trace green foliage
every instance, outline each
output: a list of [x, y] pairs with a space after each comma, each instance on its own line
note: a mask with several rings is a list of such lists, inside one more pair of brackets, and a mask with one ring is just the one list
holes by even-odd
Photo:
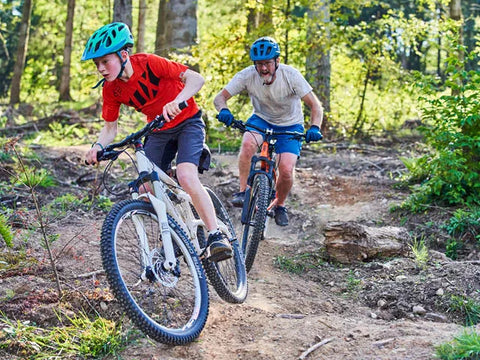
[[12, 179], [12, 183], [19, 185], [23, 185], [29, 188], [41, 187], [46, 188], [55, 186], [56, 184], [55, 180], [48, 170], [44, 169], [45, 168], [38, 169], [34, 167], [25, 167], [25, 171], [18, 174]]
[[88, 135], [89, 129], [78, 123], [72, 124], [70, 125], [59, 122], [54, 122], [49, 125], [48, 131], [41, 131], [35, 134], [35, 137], [26, 142], [27, 145], [30, 141], [31, 142], [37, 145], [52, 146], [67, 146], [83, 144], [88, 141]]
[[348, 274], [346, 278], [346, 293], [349, 294], [353, 294], [359, 290], [361, 288], [362, 284], [362, 280], [358, 278], [356, 274], [353, 270], [349, 270]]
[[427, 265], [429, 258], [428, 248], [426, 247], [425, 242], [423, 238], [420, 239], [414, 238], [412, 242], [409, 246], [414, 256], [415, 262], [420, 269], [425, 269]]
[[[451, 75], [447, 83], [451, 91], [450, 95], [445, 94], [439, 97], [423, 99], [426, 105], [423, 110], [423, 121], [427, 124], [423, 129], [425, 140], [431, 151], [417, 159], [417, 164], [411, 166], [423, 170], [421, 175], [428, 175], [421, 184], [413, 189], [413, 194], [408, 203], [414, 211], [423, 205], [434, 203], [449, 205], [465, 204], [471, 205], [480, 203], [480, 154], [480, 123], [479, 119], [480, 103], [479, 99], [480, 91], [480, 73], [462, 71], [457, 58], [451, 57], [449, 61], [449, 68]], [[411, 174], [416, 178], [422, 178], [418, 172]]]
[[480, 206], [468, 206], [470, 207], [461, 208], [456, 210], [453, 215], [446, 223], [443, 227], [450, 235], [460, 238], [470, 237], [480, 242]]
[[107, 212], [112, 208], [113, 204], [112, 200], [105, 196], [101, 195], [99, 195], [97, 199], [96, 206], [96, 207], [105, 212]]
[[291, 257], [282, 255], [275, 257], [274, 261], [274, 265], [283, 271], [295, 274], [300, 274], [310, 269], [315, 268], [323, 264], [323, 260], [320, 253], [303, 253]]
[[7, 271], [11, 273], [13, 272], [24, 273], [28, 269], [37, 265], [39, 260], [27, 254], [25, 250], [21, 249], [17, 250], [3, 251], [0, 255], [0, 274]]
[[0, 213], [0, 236], [8, 247], [12, 247], [13, 245], [13, 240], [12, 229], [10, 225], [6, 216]]
[[77, 209], [84, 207], [86, 208], [86, 198], [80, 198], [77, 196], [70, 193], [57, 197], [47, 205], [44, 208], [45, 211], [55, 217], [65, 215], [69, 211]]
[[449, 307], [449, 311], [454, 312], [458, 312], [464, 316], [466, 325], [469, 326], [478, 324], [480, 321], [480, 303], [472, 299], [462, 295], [451, 295]]
[[442, 344], [436, 347], [436, 357], [443, 360], [472, 360], [480, 358], [480, 335], [473, 329], [465, 330], [464, 333], [456, 337], [451, 342]]
[[445, 255], [455, 261], [458, 257], [458, 250], [462, 247], [461, 242], [458, 241], [454, 239], [451, 238], [447, 240], [446, 244]]
[[22, 355], [31, 359], [50, 359], [57, 358], [60, 353], [62, 359], [91, 358], [103, 358], [108, 355], [115, 355], [126, 346], [129, 340], [124, 337], [120, 326], [109, 320], [99, 317], [92, 321], [84, 312], [72, 317], [67, 318], [69, 324], [62, 327], [54, 327], [50, 329], [44, 329], [21, 321], [13, 322], [3, 315], [0, 319], [2, 326], [2, 341], [0, 348], [7, 349], [19, 349]]
[[[419, 117], [416, 101], [411, 96], [409, 86], [409, 75], [403, 72], [393, 62], [385, 60], [381, 68], [385, 70], [375, 83], [370, 84], [367, 90], [364, 106], [364, 115], [365, 121], [362, 127], [357, 130], [364, 134], [374, 135], [386, 131], [393, 131], [398, 129], [405, 120]], [[346, 135], [353, 131], [361, 104], [362, 88], [366, 73], [362, 59], [349, 56], [344, 47], [333, 48], [334, 63], [332, 61], [332, 70], [331, 87], [332, 85], [330, 123], [340, 133]]]

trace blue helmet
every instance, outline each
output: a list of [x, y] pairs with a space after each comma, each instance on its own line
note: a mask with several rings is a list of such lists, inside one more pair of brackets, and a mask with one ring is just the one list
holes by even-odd
[[111, 53], [115, 53], [127, 47], [134, 45], [133, 37], [127, 25], [120, 22], [113, 22], [102, 27], [96, 31], [94, 33], [88, 40], [82, 56], [81, 60], [87, 60], [97, 58]]
[[261, 37], [254, 42], [251, 47], [250, 52], [250, 57], [252, 61], [268, 60], [276, 58], [280, 55], [280, 48], [277, 42], [273, 38], [269, 37]]

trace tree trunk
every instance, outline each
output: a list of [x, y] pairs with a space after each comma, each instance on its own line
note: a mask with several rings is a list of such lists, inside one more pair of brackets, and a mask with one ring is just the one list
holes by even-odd
[[15, 63], [13, 71], [13, 75], [11, 84], [10, 105], [18, 104], [20, 101], [20, 91], [21, 79], [24, 68], [28, 46], [29, 35], [30, 27], [30, 22], [32, 10], [32, 0], [25, 0], [22, 11], [22, 18], [19, 31], [19, 39]]
[[197, 1], [171, 0], [160, 0], [159, 7], [155, 48], [155, 53], [161, 56], [167, 57], [170, 51], [178, 52], [183, 51], [189, 53], [189, 49], [197, 40]]
[[[458, 48], [456, 56], [458, 59], [457, 66], [457, 70], [459, 71], [463, 70], [464, 55], [464, 51], [462, 50], [463, 40], [463, 22], [458, 27], [458, 41], [457, 48]], [[450, 19], [461, 22], [463, 18], [462, 13], [461, 4], [461, 0], [451, 0], [449, 5], [450, 15]], [[458, 95], [459, 90], [455, 89], [452, 89], [452, 95]]]
[[145, 31], [146, 23], [147, 4], [146, 0], [139, 0], [138, 24], [136, 47], [136, 52], [139, 53], [144, 52], [145, 46]]
[[325, 245], [327, 253], [329, 257], [341, 263], [346, 264], [366, 261], [378, 258], [390, 257], [405, 254], [408, 249], [409, 234], [407, 230], [403, 228], [387, 226], [379, 228], [366, 226], [355, 222], [336, 222], [327, 224], [325, 228]]
[[329, 1], [325, 0], [312, 4], [309, 13], [309, 26], [307, 30], [307, 43], [311, 45], [307, 58], [306, 65], [306, 71], [308, 75], [308, 79], [315, 93], [319, 98], [322, 103], [324, 110], [324, 117], [322, 125], [324, 131], [327, 127], [327, 115], [330, 111], [330, 82], [331, 72], [330, 55], [327, 44], [329, 43], [329, 34], [328, 30], [330, 21], [330, 16]]
[[167, 0], [160, 0], [159, 5], [157, 21], [156, 37], [155, 44], [155, 49], [154, 53], [161, 56], [165, 57], [169, 56], [168, 55], [166, 36], [166, 32], [167, 24], [166, 26], [167, 13], [166, 15], [167, 9]]
[[68, 0], [67, 14], [65, 34], [64, 52], [63, 63], [61, 73], [59, 92], [59, 101], [71, 101], [72, 99], [70, 93], [70, 72], [71, 58], [73, 35], [74, 12], [75, 8], [75, 0]]
[[358, 133], [362, 131], [363, 126], [365, 122], [365, 117], [363, 116], [364, 112], [364, 106], [368, 84], [371, 72], [371, 68], [368, 64], [367, 71], [365, 77], [364, 85], [361, 98], [361, 102], [356, 121], [352, 129], [351, 135], [354, 137], [357, 136]]
[[273, 25], [272, 20], [273, 4], [273, 0], [264, 0], [262, 4], [257, 4], [253, 6], [248, 7], [247, 12], [247, 33], [253, 32], [256, 30], [261, 30], [258, 32], [268, 36], [273, 36]]
[[132, 26], [132, 0], [114, 0], [113, 13], [113, 21], [116, 22], [122, 22], [126, 24], [131, 30]]

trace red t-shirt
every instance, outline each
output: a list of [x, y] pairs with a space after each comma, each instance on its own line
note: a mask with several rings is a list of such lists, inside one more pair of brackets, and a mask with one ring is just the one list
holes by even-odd
[[[142, 54], [130, 55], [130, 60], [133, 67], [133, 74], [127, 82], [117, 79], [112, 82], [105, 82], [103, 89], [103, 101], [102, 116], [105, 121], [111, 122], [118, 120], [120, 105], [123, 104], [133, 107], [147, 116], [147, 121], [150, 122], [158, 115], [162, 114], [164, 105], [174, 100], [180, 91], [184, 88], [184, 84], [179, 77], [189, 68], [185, 65], [177, 63], [153, 54]], [[197, 113], [199, 109], [193, 98], [187, 100], [188, 106], [171, 121], [164, 125], [163, 130], [174, 127], [183, 121], [191, 117]]]

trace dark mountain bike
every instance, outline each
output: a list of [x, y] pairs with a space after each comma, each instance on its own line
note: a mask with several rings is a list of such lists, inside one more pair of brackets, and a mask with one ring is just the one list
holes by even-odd
[[[248, 127], [252, 128], [264, 135], [264, 139], [262, 143], [259, 147], [259, 155], [254, 155], [251, 160], [251, 165], [247, 183], [247, 187], [241, 217], [241, 222], [243, 226], [242, 244], [242, 248], [245, 259], [246, 272], [250, 271], [254, 262], [258, 249], [259, 243], [265, 236], [269, 219], [273, 216], [273, 209], [276, 203], [276, 194], [275, 190], [277, 165], [276, 160], [276, 154], [274, 150], [274, 144], [279, 136], [286, 136], [292, 139], [301, 140], [306, 137], [304, 133], [288, 131], [276, 131], [269, 129], [265, 129], [249, 124]], [[242, 132], [248, 131], [246, 123], [239, 120], [233, 120], [232, 127], [238, 129]]]
[[[207, 229], [195, 210], [190, 197], [179, 185], [175, 179], [164, 172], [146, 157], [141, 140], [152, 131], [163, 126], [163, 117], [159, 116], [140, 130], [131, 134], [119, 142], [107, 146], [96, 155], [99, 161], [110, 160], [106, 172], [114, 161], [131, 146], [135, 147], [136, 161], [131, 157], [139, 176], [128, 184], [132, 199], [119, 202], [113, 207], [104, 220], [101, 237], [101, 253], [103, 266], [111, 289], [125, 312], [135, 325], [152, 338], [163, 343], [178, 345], [193, 341], [199, 336], [207, 320], [209, 305], [209, 298], [206, 274], [219, 296], [227, 302], [242, 303], [247, 295], [247, 278], [240, 246], [226, 209], [212, 190], [207, 188], [215, 208], [219, 227], [232, 244], [233, 258], [218, 262], [213, 262], [203, 256], [207, 241]], [[144, 183], [151, 183], [152, 192], [140, 192]], [[187, 105], [182, 102], [180, 109]]]

